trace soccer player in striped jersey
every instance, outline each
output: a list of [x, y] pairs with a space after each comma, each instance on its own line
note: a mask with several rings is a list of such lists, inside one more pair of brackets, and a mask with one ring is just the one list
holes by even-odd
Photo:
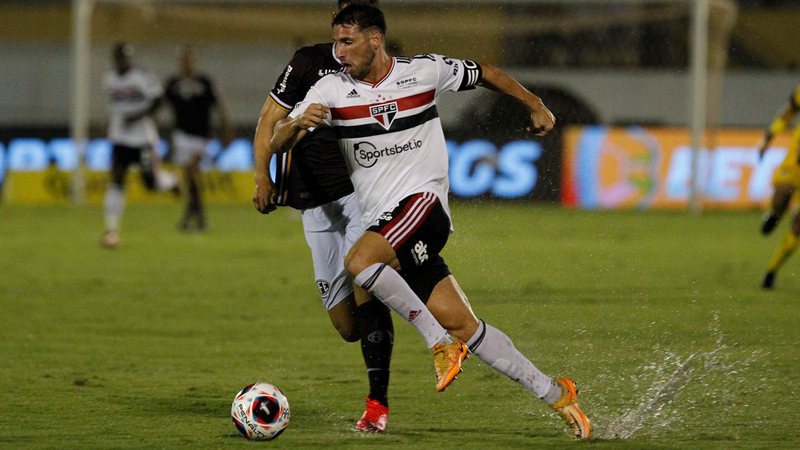
[[[787, 154], [780, 166], [775, 170], [772, 181], [774, 189], [769, 212], [764, 216], [761, 228], [763, 234], [768, 235], [774, 230], [782, 216], [786, 213], [793, 197], [797, 195], [800, 188], [800, 124], [794, 128]], [[769, 262], [761, 284], [763, 288], [770, 289], [774, 288], [776, 274], [788, 258], [798, 248], [800, 233], [800, 212], [795, 212], [790, 230], [784, 236]], [[794, 90], [787, 104], [766, 130], [765, 134], [758, 144], [759, 153], [760, 157], [765, 153], [774, 135], [781, 133], [787, 129], [800, 109], [800, 84]]]
[[105, 192], [104, 207], [105, 231], [100, 241], [101, 246], [107, 248], [116, 248], [120, 242], [119, 232], [121, 219], [125, 208], [125, 197], [124, 188], [129, 166], [138, 164], [146, 188], [150, 190], [166, 190], [176, 187], [174, 179], [158, 171], [159, 158], [154, 148], [158, 139], [158, 132], [153, 116], [159, 106], [163, 90], [161, 84], [153, 74], [132, 64], [134, 49], [131, 44], [120, 42], [113, 47], [112, 56], [114, 68], [104, 73], [103, 86], [107, 96], [108, 122], [108, 138], [112, 145], [110, 180]]
[[447, 197], [449, 187], [447, 150], [435, 100], [443, 91], [462, 91], [480, 85], [513, 97], [529, 109], [532, 128], [540, 136], [553, 129], [555, 119], [539, 98], [502, 71], [490, 65], [436, 55], [423, 55], [412, 58], [389, 57], [385, 50], [386, 22], [380, 10], [371, 6], [352, 5], [339, 12], [333, 22], [335, 53], [345, 70], [323, 78], [311, 88], [305, 98], [275, 129], [271, 145], [284, 152], [319, 128], [332, 128], [338, 139], [340, 149], [345, 156], [362, 212], [362, 220], [367, 230], [346, 255], [345, 266], [360, 288], [355, 291], [357, 302], [368, 293], [380, 299], [418, 330], [433, 353], [438, 390], [443, 391], [459, 372], [468, 350], [490, 366], [521, 384], [556, 410], [567, 423], [575, 437], [586, 440], [590, 434], [590, 423], [577, 404], [577, 388], [570, 378], [554, 379], [544, 374], [519, 352], [503, 332], [477, 318], [440, 254], [452, 229]]
[[[254, 140], [255, 176], [256, 187], [253, 197], [254, 208], [266, 215], [280, 204], [300, 210], [305, 236], [310, 248], [317, 286], [331, 322], [346, 342], [360, 341], [370, 387], [364, 412], [355, 425], [355, 430], [361, 432], [383, 432], [388, 424], [388, 392], [391, 354], [393, 347], [393, 325], [389, 310], [379, 301], [364, 301], [356, 307], [352, 282], [344, 267], [344, 256], [362, 232], [361, 215], [343, 157], [339, 151], [335, 135], [331, 129], [321, 129], [311, 134], [288, 153], [279, 154], [275, 183], [270, 177], [269, 162], [274, 152], [269, 145], [275, 123], [287, 116], [295, 104], [302, 100], [311, 86], [325, 75], [341, 70], [341, 65], [333, 53], [333, 42], [303, 47], [297, 51], [276, 82], [262, 109]], [[338, 10], [352, 3], [376, 3], [372, 1], [357, 1], [338, 0]]]

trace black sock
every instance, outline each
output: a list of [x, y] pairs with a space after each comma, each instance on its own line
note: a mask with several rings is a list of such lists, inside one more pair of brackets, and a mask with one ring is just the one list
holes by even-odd
[[358, 318], [362, 353], [367, 369], [370, 387], [370, 398], [378, 401], [388, 408], [388, 389], [390, 370], [390, 363], [393, 344], [393, 325], [389, 309], [380, 301], [373, 299], [357, 307], [356, 311]]

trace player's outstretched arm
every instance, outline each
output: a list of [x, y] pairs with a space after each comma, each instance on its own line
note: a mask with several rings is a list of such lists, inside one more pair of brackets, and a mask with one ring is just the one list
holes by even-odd
[[310, 131], [320, 125], [325, 118], [329, 113], [329, 109], [321, 104], [316, 103], [312, 103], [300, 114], [296, 117], [283, 119], [276, 124], [271, 142], [271, 147], [277, 152], [284, 152], [288, 151]]
[[528, 108], [532, 125], [529, 129], [539, 136], [545, 136], [555, 125], [555, 118], [551, 111], [546, 107], [540, 98], [528, 90], [512, 77], [498, 68], [488, 64], [481, 63], [482, 77], [478, 84], [489, 89], [511, 96]]
[[253, 196], [254, 207], [263, 214], [267, 214], [276, 208], [272, 200], [275, 193], [275, 187], [269, 172], [269, 164], [274, 152], [270, 144], [276, 123], [287, 117], [289, 111], [268, 97], [262, 108], [255, 133], [253, 145], [255, 168], [254, 180], [255, 184], [255, 190]]
[[798, 110], [798, 106], [792, 101], [783, 109], [766, 130], [764, 135], [757, 145], [760, 159], [764, 155], [774, 135], [778, 134], [784, 131], [792, 121]]

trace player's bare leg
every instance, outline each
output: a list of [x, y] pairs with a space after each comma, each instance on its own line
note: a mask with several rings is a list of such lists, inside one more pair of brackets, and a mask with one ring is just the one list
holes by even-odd
[[467, 298], [454, 276], [450, 275], [436, 285], [427, 302], [427, 306], [439, 323], [453, 335], [466, 343], [475, 333], [479, 325], [479, 321], [472, 310]]
[[780, 220], [787, 210], [794, 191], [794, 187], [786, 184], [778, 184], [774, 186], [774, 192], [771, 201], [771, 207], [762, 220], [761, 230], [762, 234], [767, 235], [771, 233], [775, 228]]
[[366, 231], [356, 242], [351, 248], [346, 257], [345, 262], [345, 268], [351, 275], [355, 273], [356, 275], [370, 266], [375, 263], [381, 263], [389, 265], [395, 270], [399, 270], [400, 266], [395, 252], [388, 243], [384, 237], [377, 233], [370, 231]]
[[104, 213], [105, 231], [99, 242], [100, 246], [104, 248], [116, 248], [120, 242], [119, 231], [121, 219], [125, 206], [125, 200], [124, 187], [127, 174], [127, 166], [118, 155], [114, 155], [112, 162], [112, 167], [110, 173], [110, 179], [104, 197]]
[[[795, 190], [794, 185], [783, 183], [779, 183], [774, 186], [774, 192], [771, 201], [771, 209], [763, 218], [761, 232], [766, 235], [771, 233], [776, 227], [779, 221], [788, 209]], [[796, 218], [793, 226], [793, 230], [786, 234], [781, 241], [770, 259], [767, 269], [763, 277], [761, 285], [765, 289], [770, 289], [774, 288], [777, 272], [789, 256], [796, 248], [798, 244], [798, 234], [794, 230], [797, 220]]]
[[793, 218], [792, 226], [790, 230], [786, 232], [771, 258], [768, 264], [767, 270], [762, 281], [762, 288], [766, 289], [770, 289], [774, 288], [777, 272], [794, 252], [800, 244], [800, 211]]
[[330, 321], [341, 337], [347, 342], [355, 342], [359, 339], [357, 326], [356, 303], [353, 294], [352, 294], [327, 311]]
[[467, 353], [464, 343], [451, 337], [447, 332], [436, 320], [429, 310], [395, 269], [400, 267], [394, 250], [383, 236], [371, 231], [366, 231], [352, 247], [345, 260], [345, 267], [359, 286], [382, 301], [388, 307], [399, 314], [415, 327], [425, 341], [428, 348], [433, 351], [437, 391], [443, 391], [461, 370], [461, 364]]
[[452, 275], [437, 283], [428, 301], [427, 306], [444, 327], [454, 336], [467, 343], [470, 351], [487, 364], [511, 379], [518, 382], [543, 400], [564, 419], [574, 436], [579, 439], [587, 439], [590, 433], [590, 423], [577, 404], [577, 389], [573, 381], [567, 377], [555, 380], [541, 372], [538, 368], [516, 349], [511, 340], [501, 331], [477, 319], [466, 296]]
[[178, 228], [184, 231], [191, 230], [193, 220], [197, 230], [201, 231], [205, 230], [207, 226], [202, 197], [201, 175], [200, 164], [202, 159], [202, 155], [193, 155], [191, 160], [183, 169], [187, 195], [187, 201], [185, 211]]

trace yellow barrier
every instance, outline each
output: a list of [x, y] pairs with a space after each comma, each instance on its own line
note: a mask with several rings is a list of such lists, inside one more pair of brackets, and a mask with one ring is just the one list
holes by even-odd
[[[26, 172], [7, 172], [3, 190], [3, 204], [65, 204], [71, 202], [73, 173], [61, 171], [53, 166], [44, 171]], [[248, 203], [251, 199], [254, 187], [252, 172], [231, 172], [209, 171], [202, 174], [202, 182], [204, 197], [209, 203]], [[175, 196], [168, 192], [152, 192], [147, 190], [137, 170], [132, 170], [128, 175], [126, 182], [126, 202], [131, 203], [169, 203], [175, 201]], [[95, 205], [102, 204], [108, 177], [108, 172], [84, 171], [83, 176], [85, 187], [85, 203]]]

